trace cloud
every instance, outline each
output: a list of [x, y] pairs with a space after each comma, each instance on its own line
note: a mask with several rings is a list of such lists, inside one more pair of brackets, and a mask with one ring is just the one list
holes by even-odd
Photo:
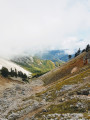
[[89, 33], [90, 29], [90, 1], [88, 0], [37, 0], [32, 0], [34, 1], [28, 0], [14, 0], [16, 1], [8, 0], [2, 0], [4, 1], [0, 1], [0, 56], [7, 56], [11, 55], [20, 54], [26, 51], [31, 52], [29, 53], [34, 53], [38, 51], [52, 49], [68, 49], [67, 53], [73, 53], [75, 49], [82, 48], [84, 48], [90, 41], [90, 37]]

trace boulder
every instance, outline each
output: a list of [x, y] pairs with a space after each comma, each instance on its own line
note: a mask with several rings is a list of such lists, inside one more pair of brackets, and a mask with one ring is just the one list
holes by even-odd
[[19, 114], [15, 113], [13, 113], [8, 116], [8, 120], [15, 120], [19, 118]]
[[71, 73], [74, 73], [78, 71], [78, 67], [74, 67], [71, 71]]

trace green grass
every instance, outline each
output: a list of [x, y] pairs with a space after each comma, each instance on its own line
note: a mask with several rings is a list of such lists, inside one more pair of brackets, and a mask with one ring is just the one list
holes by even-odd
[[[88, 106], [87, 108], [87, 103], [89, 106], [90, 102], [89, 100], [83, 100], [75, 99], [71, 99], [73, 100], [69, 100], [57, 105], [53, 105], [53, 103], [52, 101], [52, 105], [51, 105], [47, 108], [47, 112], [43, 112], [43, 111], [37, 114], [36, 117], [37, 118], [42, 118], [42, 115], [46, 115], [58, 113], [58, 114], [73, 113], [81, 113], [85, 116], [84, 117], [88, 119], [89, 118], [90, 118], [88, 114], [89, 109], [90, 110]], [[86, 107], [82, 107], [84, 108], [80, 107], [77, 107], [77, 103], [79, 102], [84, 105], [86, 105]]]
[[81, 54], [81, 55], [75, 58], [74, 58], [66, 63], [55, 69], [48, 73], [48, 75], [44, 76], [42, 80], [44, 81], [45, 85], [51, 84], [52, 83], [56, 81], [65, 77], [65, 76], [72, 75], [71, 72], [74, 67], [77, 67], [77, 71], [76, 72], [80, 71], [80, 70], [83, 66], [84, 68], [83, 59], [84, 54]]
[[81, 102], [81, 101], [77, 99], [72, 99], [74, 100], [70, 100], [65, 102], [61, 104], [56, 105], [52, 105], [46, 109], [48, 110], [47, 114], [60, 113], [83, 113], [87, 111], [89, 109], [87, 108], [88, 109], [84, 108], [80, 108], [76, 106], [77, 102]]
[[22, 63], [16, 62], [16, 63], [23, 67], [25, 69], [31, 72], [32, 72], [32, 76], [35, 77], [37, 77], [43, 74], [44, 74], [49, 71], [55, 68], [55, 64], [50, 60], [42, 60], [36, 57], [33, 57], [34, 62], [26, 63], [24, 63], [20, 62]]
[[85, 71], [75, 76], [76, 77], [69, 78], [57, 84], [56, 85], [56, 89], [58, 90], [64, 85], [71, 85], [69, 84], [73, 85], [72, 84], [82, 83], [83, 82], [83, 78], [84, 78], [90, 75], [90, 69], [89, 69]]
[[[35, 94], [38, 96], [36, 97], [41, 97], [45, 94], [47, 93], [48, 95], [46, 97], [47, 101], [54, 101], [52, 100], [56, 99], [57, 96], [56, 91], [60, 91], [61, 88], [65, 85], [69, 85], [81, 83], [83, 82], [83, 78], [84, 78], [90, 75], [90, 68], [88, 69], [85, 71], [84, 71], [77, 75], [71, 78], [70, 78], [63, 80], [65, 79], [59, 79], [61, 80], [55, 83], [46, 90], [40, 93]], [[65, 94], [63, 93], [65, 92], [61, 93], [61, 94]], [[90, 84], [87, 85], [90, 86]], [[85, 87], [85, 86], [84, 85], [84, 87]]]

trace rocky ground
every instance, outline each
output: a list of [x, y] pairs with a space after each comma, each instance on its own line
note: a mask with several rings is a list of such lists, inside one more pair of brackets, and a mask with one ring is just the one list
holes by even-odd
[[40, 105], [45, 104], [43, 103], [41, 104], [38, 100], [34, 100], [33, 98], [35, 94], [35, 93], [39, 92], [45, 88], [41, 85], [43, 85], [43, 82], [39, 80], [35, 80], [35, 81], [30, 82], [32, 83], [23, 84], [13, 83], [13, 84], [10, 88], [10, 85], [8, 89], [7, 87], [4, 91], [3, 89], [3, 92], [0, 98], [0, 120], [5, 119], [12, 120], [16, 119], [15, 120], [20, 117], [24, 115], [22, 114], [26, 114], [35, 109], [39, 106], [42, 106]]
[[9, 83], [8, 82], [9, 86], [8, 85], [2, 90], [2, 94], [0, 94], [0, 120], [89, 120], [90, 118], [90, 68], [88, 67], [78, 72], [80, 73], [73, 74], [70, 77], [68, 76], [63, 79], [63, 78], [51, 84], [45, 86], [42, 80], [43, 79], [36, 79], [29, 82], [31, 83], [25, 83], [15, 82]]

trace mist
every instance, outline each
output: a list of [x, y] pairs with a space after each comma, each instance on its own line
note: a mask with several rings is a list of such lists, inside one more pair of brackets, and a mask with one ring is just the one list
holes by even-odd
[[58, 49], [64, 49], [66, 53], [71, 54], [73, 53], [79, 48], [83, 49], [90, 41], [90, 0], [37, 0], [12, 0], [2, 0], [4, 1], [0, 1], [0, 57], [8, 57], [16, 55], [29, 54], [33, 55], [38, 52], [41, 51], [51, 50]]

